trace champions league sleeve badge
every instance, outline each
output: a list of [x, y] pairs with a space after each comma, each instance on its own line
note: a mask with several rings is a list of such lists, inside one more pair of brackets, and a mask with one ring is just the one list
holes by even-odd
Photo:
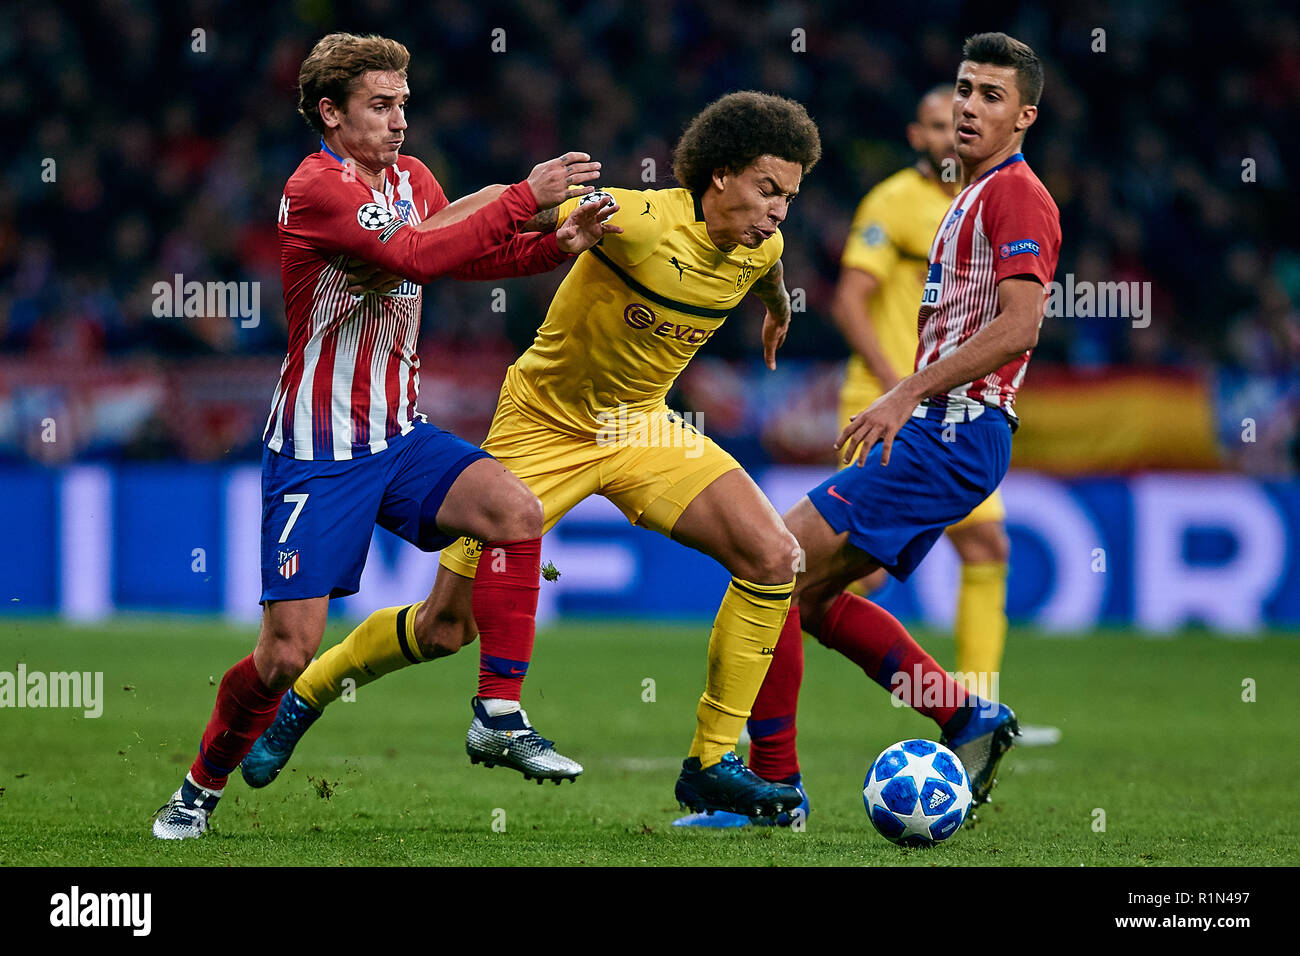
[[391, 224], [397, 217], [394, 212], [379, 204], [374, 202], [362, 205], [357, 211], [357, 221], [362, 227], [368, 230], [379, 230]]

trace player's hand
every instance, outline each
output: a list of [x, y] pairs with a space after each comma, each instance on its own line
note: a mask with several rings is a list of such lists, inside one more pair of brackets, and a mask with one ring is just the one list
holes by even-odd
[[910, 417], [917, 404], [917, 399], [900, 383], [875, 401], [865, 410], [852, 418], [833, 446], [841, 452], [842, 463], [846, 465], [852, 462], [856, 453], [858, 467], [864, 465], [870, 451], [877, 441], [882, 443], [881, 465], [888, 465], [894, 438]]
[[620, 208], [612, 196], [604, 195], [599, 199], [581, 203], [556, 231], [556, 240], [561, 251], [573, 255], [592, 247], [607, 234], [624, 232], [621, 227], [607, 221]]
[[776, 370], [776, 351], [785, 341], [790, 323], [790, 313], [786, 314], [784, 319], [778, 319], [769, 309], [766, 313], [762, 330], [762, 338], [765, 362], [769, 370]]
[[591, 155], [581, 152], [567, 152], [561, 156], [534, 167], [527, 180], [539, 207], [545, 209], [558, 205], [568, 199], [594, 192], [594, 187], [581, 185], [599, 178], [600, 162], [591, 162]]
[[358, 296], [372, 292], [387, 293], [394, 291], [402, 284], [403, 278], [383, 270], [379, 267], [358, 259], [351, 259], [348, 264], [346, 276], [348, 293]]

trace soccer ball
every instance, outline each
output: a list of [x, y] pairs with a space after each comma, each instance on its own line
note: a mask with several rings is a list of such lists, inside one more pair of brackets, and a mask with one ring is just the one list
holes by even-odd
[[922, 738], [896, 743], [881, 753], [873, 763], [864, 781], [863, 797], [866, 810], [876, 830], [888, 840], [904, 846], [931, 846], [950, 838], [963, 824], [971, 808], [972, 796], [967, 771], [954, 753], [942, 745]]
[[579, 201], [578, 205], [580, 206], [599, 201], [606, 198], [613, 199], [612, 194], [600, 189], [596, 190], [582, 197]]

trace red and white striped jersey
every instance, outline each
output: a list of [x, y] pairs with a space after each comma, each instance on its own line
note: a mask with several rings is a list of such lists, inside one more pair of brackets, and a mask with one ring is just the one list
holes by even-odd
[[[1027, 275], [1041, 281], [1046, 295], [1058, 261], [1061, 239], [1058, 206], [1018, 152], [963, 189], [952, 201], [932, 243], [929, 255], [929, 268], [918, 317], [917, 371], [943, 358], [992, 321], [999, 311], [997, 285], [1001, 279]], [[1013, 399], [1022, 382], [1032, 349], [981, 378], [928, 399], [929, 403], [948, 406], [951, 421], [976, 417], [986, 405], [1001, 408], [1014, 420]]]
[[[539, 210], [527, 182], [512, 185], [499, 198], [456, 224], [421, 231], [413, 227], [449, 205], [442, 189], [424, 163], [405, 155], [384, 171], [383, 189], [374, 189], [357, 178], [353, 169], [322, 144], [322, 150], [307, 157], [286, 184], [278, 215], [283, 287], [289, 340], [263, 441], [272, 451], [303, 460], [343, 460], [384, 451], [391, 439], [407, 432], [424, 416], [417, 411], [420, 363], [416, 350], [421, 315], [422, 285], [443, 274], [461, 278], [498, 278], [546, 271], [567, 260], [551, 234], [518, 234], [518, 227]], [[351, 258], [371, 263], [405, 279], [396, 292], [355, 296], [347, 292], [346, 270]]]

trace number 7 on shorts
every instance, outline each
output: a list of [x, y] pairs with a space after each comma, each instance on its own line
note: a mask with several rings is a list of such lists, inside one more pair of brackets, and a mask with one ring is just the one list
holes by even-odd
[[290, 493], [283, 496], [285, 503], [294, 503], [295, 506], [279, 538], [277, 543], [285, 543], [309, 496], [309, 493]]

